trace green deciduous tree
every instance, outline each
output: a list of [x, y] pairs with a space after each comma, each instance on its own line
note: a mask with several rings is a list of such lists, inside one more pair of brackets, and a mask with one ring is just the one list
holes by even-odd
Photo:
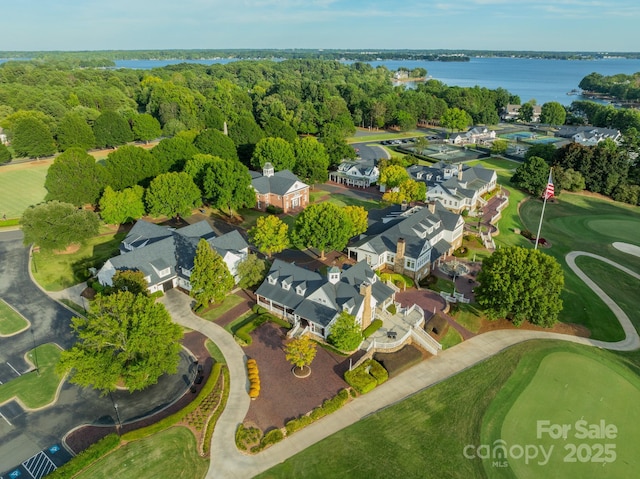
[[228, 160], [220, 158], [214, 158], [212, 162], [205, 167], [203, 182], [203, 194], [210, 204], [218, 209], [225, 210], [231, 215], [233, 211], [242, 207], [255, 205], [256, 199], [255, 192], [251, 185], [251, 177], [248, 168], [237, 160]]
[[136, 140], [143, 141], [146, 143], [161, 136], [162, 134], [162, 130], [159, 121], [151, 115], [147, 113], [139, 114], [133, 116], [131, 120], [131, 125], [135, 141]]
[[305, 137], [300, 139], [296, 139], [294, 143], [295, 160], [295, 164], [292, 171], [300, 178], [310, 184], [327, 182], [328, 176], [328, 170], [330, 161], [329, 156], [324, 145], [313, 137]]
[[540, 196], [547, 184], [550, 167], [544, 159], [535, 156], [528, 159], [516, 169], [516, 171], [512, 178], [512, 182], [522, 189], [530, 193], [534, 196]]
[[329, 202], [325, 202], [317, 204], [313, 204], [304, 209], [296, 219], [295, 228], [295, 239], [308, 247], [319, 249], [321, 259], [324, 259], [325, 250], [341, 250], [345, 248], [349, 239], [352, 226], [347, 216], [341, 208]]
[[12, 157], [12, 155], [10, 151], [4, 144], [0, 143], [0, 164], [7, 163], [11, 161]]
[[235, 144], [233, 140], [218, 130], [209, 129], [198, 134], [193, 143], [196, 148], [202, 153], [207, 154], [229, 160], [237, 160], [239, 159]]
[[453, 108], [448, 108], [444, 113], [440, 119], [440, 124], [444, 127], [449, 129], [453, 131], [460, 131], [465, 129], [472, 124], [473, 120], [469, 114], [464, 110], [455, 107]]
[[155, 217], [164, 215], [170, 217], [183, 216], [189, 216], [194, 208], [201, 204], [201, 193], [189, 175], [183, 172], [174, 172], [161, 174], [152, 180], [146, 192], [145, 199], [149, 213]]
[[266, 163], [271, 163], [276, 171], [287, 170], [293, 170], [294, 168], [296, 159], [293, 147], [289, 142], [281, 138], [264, 138], [256, 144], [251, 161], [251, 167], [260, 172]]
[[395, 204], [400, 204], [404, 202], [409, 203], [417, 201], [425, 201], [427, 188], [425, 183], [411, 179], [407, 179], [400, 184], [396, 189], [386, 191], [383, 196], [383, 200]]
[[126, 270], [116, 271], [112, 279], [112, 285], [114, 292], [127, 291], [135, 295], [142, 295], [149, 296], [148, 284], [145, 278], [145, 275], [142, 271]]
[[346, 311], [342, 311], [330, 328], [330, 333], [328, 337], [328, 342], [340, 350], [347, 352], [357, 349], [361, 343], [363, 339], [362, 331], [360, 326], [357, 322], [355, 317]]
[[73, 318], [72, 328], [78, 337], [77, 343], [70, 349], [62, 353], [61, 361], [58, 367], [59, 372], [71, 371], [70, 381], [83, 387], [91, 387], [100, 391], [103, 395], [115, 390], [118, 385], [123, 385], [131, 391], [141, 390], [156, 383], [159, 377], [166, 373], [171, 374], [175, 373], [179, 362], [180, 342], [183, 334], [180, 326], [172, 322], [171, 318], [164, 306], [146, 295], [136, 295], [127, 291], [120, 291], [108, 296], [98, 295], [91, 305], [88, 318]]
[[554, 125], [555, 126], [564, 125], [566, 118], [566, 111], [563, 105], [557, 102], [547, 102], [542, 105], [541, 109], [540, 118], [540, 122], [544, 124]]
[[268, 137], [281, 138], [293, 144], [298, 137], [295, 129], [288, 123], [274, 116], [270, 116], [264, 124], [264, 131]]
[[533, 104], [528, 102], [521, 105], [518, 114], [518, 120], [527, 123], [532, 122], [533, 118], [534, 111]]
[[507, 318], [512, 320], [515, 325], [519, 325], [524, 319], [534, 324], [545, 327], [551, 327], [557, 320], [558, 315], [562, 309], [562, 302], [560, 298], [564, 283], [564, 278], [561, 266], [554, 258], [537, 250], [514, 246], [496, 250], [490, 257], [484, 260], [482, 268], [478, 276], [479, 286], [475, 288], [476, 299], [481, 306], [485, 308], [490, 318]]
[[47, 200], [56, 200], [73, 204], [79, 206], [86, 204], [95, 204], [104, 186], [104, 179], [105, 175], [102, 167], [96, 163], [95, 159], [83, 149], [74, 147], [67, 150], [54, 159], [53, 164], [49, 167], [45, 181], [45, 187], [48, 191]]
[[82, 210], [69, 203], [63, 203], [56, 201], [52, 201], [31, 207], [24, 211], [21, 220], [22, 229], [24, 236], [24, 242], [27, 246], [32, 243], [46, 250], [62, 250], [72, 244], [80, 244], [97, 234], [100, 222], [98, 216], [91, 211]]
[[379, 183], [385, 186], [387, 190], [400, 186], [404, 182], [410, 179], [410, 177], [408, 173], [404, 167], [396, 164], [392, 164], [385, 167], [381, 167], [380, 172]]
[[205, 239], [201, 239], [198, 243], [194, 260], [194, 265], [190, 275], [191, 289], [190, 294], [197, 302], [196, 309], [214, 302], [221, 302], [234, 286], [234, 280], [223, 259], [211, 246]]
[[53, 155], [57, 149], [50, 128], [41, 120], [34, 117], [24, 117], [14, 123], [12, 131], [13, 135], [11, 144], [18, 158], [22, 156], [36, 158]]
[[264, 279], [266, 271], [266, 264], [265, 260], [261, 259], [255, 254], [249, 253], [245, 259], [239, 263], [237, 267], [238, 285], [239, 287], [244, 289], [253, 287], [261, 283]]
[[161, 172], [177, 171], [182, 169], [184, 164], [195, 155], [201, 153], [190, 140], [182, 136], [175, 136], [177, 137], [162, 139], [150, 152], [159, 160], [159, 167]]
[[121, 115], [114, 111], [105, 111], [94, 121], [93, 130], [96, 141], [96, 146], [101, 148], [110, 147], [112, 148], [118, 146], [123, 145], [133, 140], [133, 133], [127, 120]]
[[288, 225], [274, 215], [258, 217], [258, 219], [255, 226], [249, 230], [249, 237], [252, 243], [257, 246], [260, 251], [270, 257], [274, 253], [279, 253], [289, 246], [289, 234]]
[[286, 360], [289, 362], [299, 370], [301, 370], [310, 365], [315, 357], [317, 352], [317, 344], [310, 339], [307, 335], [292, 340], [284, 346]]
[[508, 141], [504, 139], [495, 139], [492, 144], [491, 149], [491, 154], [498, 155], [500, 155], [506, 153], [508, 146]]
[[121, 191], [115, 191], [109, 186], [106, 187], [99, 203], [101, 218], [108, 224], [121, 224], [134, 221], [145, 215], [145, 207], [143, 199], [144, 195], [144, 188], [137, 185], [130, 188], [126, 188]]
[[158, 159], [147, 150], [138, 146], [130, 145], [125, 145], [109, 153], [105, 162], [105, 169], [107, 173], [107, 183], [115, 190], [119, 190], [139, 184], [145, 185], [153, 178], [161, 173]]
[[88, 150], [95, 147], [96, 142], [94, 134], [92, 129], [83, 117], [79, 113], [71, 112], [65, 115], [58, 126], [56, 135], [59, 151], [65, 151], [70, 148], [77, 147], [84, 150]]
[[368, 212], [361, 206], [347, 206], [342, 209], [348, 218], [351, 228], [349, 235], [350, 238], [359, 235], [367, 230], [368, 226]]

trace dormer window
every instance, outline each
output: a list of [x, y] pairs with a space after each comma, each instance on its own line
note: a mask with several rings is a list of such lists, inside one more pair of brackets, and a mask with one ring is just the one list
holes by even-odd
[[290, 290], [291, 286], [291, 280], [288, 278], [285, 279], [281, 281], [283, 282], [281, 284], [283, 289], [287, 291]]
[[306, 291], [306, 285], [303, 283], [302, 283], [296, 286], [296, 294], [301, 295], [299, 296], [304, 296], [304, 295]]
[[274, 285], [277, 283], [277, 277], [275, 275], [271, 275], [267, 278], [269, 283], [269, 284]]

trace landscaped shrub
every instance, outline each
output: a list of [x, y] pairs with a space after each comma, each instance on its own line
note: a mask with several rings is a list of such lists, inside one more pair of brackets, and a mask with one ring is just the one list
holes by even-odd
[[534, 234], [530, 231], [526, 229], [523, 229], [521, 232], [522, 236], [523, 236], [529, 240], [534, 239]]
[[[222, 395], [219, 405], [207, 422], [204, 436], [202, 444], [203, 453], [208, 456], [211, 444], [211, 440], [216, 423], [225, 408], [229, 394], [229, 372], [226, 367], [222, 369], [224, 384]], [[214, 367], [218, 365], [217, 363]]]
[[366, 371], [366, 362], [357, 368], [345, 373], [345, 381], [351, 386], [360, 394], [365, 394], [374, 389], [377, 385], [377, 380]]
[[245, 427], [244, 424], [240, 424], [236, 431], [235, 440], [237, 448], [241, 450], [247, 450], [249, 446], [256, 443], [261, 440], [262, 433], [260, 429], [255, 427]]
[[283, 209], [279, 207], [273, 205], [270, 205], [266, 207], [266, 212], [270, 214], [281, 214], [283, 213]]
[[265, 434], [262, 439], [260, 445], [262, 449], [270, 445], [276, 444], [284, 439], [284, 433], [279, 429], [273, 429]]
[[383, 321], [379, 319], [375, 319], [368, 327], [363, 330], [363, 336], [366, 340], [369, 337], [375, 332], [382, 327], [383, 323]]
[[469, 252], [467, 247], [461, 246], [454, 251], [453, 256], [458, 257], [464, 257], [468, 256]]
[[313, 419], [309, 416], [305, 415], [287, 422], [285, 426], [286, 430], [288, 436], [312, 423], [313, 423]]
[[381, 364], [374, 360], [370, 360], [369, 365], [370, 363], [370, 367], [369, 374], [376, 379], [378, 386], [388, 380], [388, 372]]
[[252, 311], [257, 314], [260, 315], [262, 315], [268, 313], [268, 310], [265, 308], [257, 304], [252, 307]]
[[387, 307], [387, 310], [390, 314], [395, 315], [397, 311], [397, 308], [394, 302]]
[[260, 390], [260, 382], [258, 370], [257, 363], [255, 359], [248, 359], [247, 362], [248, 377], [250, 381], [250, 386], [249, 395], [251, 399], [255, 399], [259, 396]]

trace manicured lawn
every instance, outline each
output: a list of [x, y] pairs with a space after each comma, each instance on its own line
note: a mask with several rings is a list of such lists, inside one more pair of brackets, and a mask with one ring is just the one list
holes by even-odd
[[[502, 439], [509, 445], [516, 444], [542, 446], [547, 451], [551, 450], [549, 462], [541, 465], [542, 455], [529, 463], [523, 458], [508, 458], [508, 468], [491, 467], [491, 461], [485, 462], [485, 469], [489, 478], [515, 477], [519, 479], [549, 477], [552, 470], [553, 477], [572, 478], [599, 477], [632, 477], [640, 466], [640, 458], [636, 453], [640, 438], [640, 409], [630, 406], [640, 401], [640, 378], [617, 361], [595, 351], [582, 348], [575, 352], [560, 351], [538, 356], [535, 362], [531, 356], [521, 362], [512, 377], [497, 396], [483, 421], [482, 444], [493, 444], [495, 440]], [[576, 421], [585, 420], [587, 425], [604, 422], [614, 425], [618, 431], [616, 439], [601, 438], [593, 439], [577, 437]], [[538, 420], [556, 424], [569, 425], [566, 441], [538, 431]], [[609, 462], [591, 462], [592, 457], [597, 458], [594, 444], [613, 444], [617, 458]], [[572, 456], [587, 459], [567, 462], [570, 452], [567, 443], [582, 448], [582, 454]], [[550, 409], [549, 404], [558, 405]]]
[[416, 131], [418, 130], [399, 133], [390, 132], [386, 132], [382, 129], [380, 132], [375, 134], [369, 135], [357, 136], [351, 137], [346, 139], [347, 143], [363, 143], [375, 141], [394, 139], [411, 138], [419, 136], [424, 136], [424, 132]]
[[5, 213], [8, 218], [16, 218], [21, 216], [24, 210], [28, 207], [39, 203], [43, 201], [47, 192], [44, 187], [45, 180], [50, 161], [44, 161], [40, 162], [33, 162], [28, 164], [8, 165], [0, 168], [0, 219]]
[[382, 208], [383, 206], [380, 201], [373, 200], [359, 199], [353, 198], [353, 197], [341, 194], [331, 194], [331, 195], [328, 201], [340, 207], [349, 206], [362, 206], [365, 210], [378, 209]]
[[494, 237], [495, 246], [525, 246], [530, 243], [527, 239], [520, 235], [515, 235], [514, 230], [515, 228], [522, 230], [523, 226], [518, 211], [519, 203], [528, 196], [523, 192], [512, 185], [510, 181], [512, 173], [504, 172], [498, 172], [498, 180], [502, 188], [509, 191], [509, 202], [506, 208], [502, 212], [501, 218], [498, 223], [500, 234]]
[[[541, 236], [551, 242], [551, 247], [542, 250], [557, 259], [565, 270], [565, 286], [562, 296], [564, 307], [559, 320], [583, 324], [591, 330], [593, 338], [613, 341], [622, 339], [623, 335], [621, 328], [611, 312], [567, 267], [564, 258], [568, 252], [577, 250], [590, 252], [604, 256], [636, 271], [640, 271], [640, 258], [620, 252], [612, 247], [611, 243], [618, 241], [640, 244], [637, 233], [640, 229], [640, 211], [636, 208], [592, 197], [563, 192], [556, 203], [547, 203]], [[586, 271], [602, 288], [612, 285], [623, 294], [620, 301], [631, 301], [636, 309], [640, 309], [640, 297], [637, 293], [637, 288], [625, 286], [626, 275], [618, 270], [586, 260], [597, 269], [598, 275]], [[522, 205], [520, 212], [524, 225], [531, 231], [536, 231], [542, 205], [541, 201], [529, 200]], [[585, 264], [583, 258], [578, 258], [578, 265]]]
[[226, 296], [223, 302], [212, 306], [206, 310], [198, 313], [199, 316], [210, 321], [214, 321], [227, 312], [245, 300], [239, 296], [234, 294], [231, 294]]
[[0, 299], [0, 336], [9, 336], [25, 329], [29, 323], [20, 314], [13, 310], [10, 306]]
[[521, 163], [516, 161], [511, 160], [504, 158], [495, 157], [485, 158], [487, 159], [476, 160], [469, 162], [468, 165], [472, 166], [481, 165], [487, 168], [497, 170], [504, 170], [513, 172]]
[[59, 254], [49, 251], [41, 251], [33, 254], [32, 271], [37, 282], [48, 291], [59, 291], [89, 279], [88, 267], [94, 267], [99, 268], [108, 259], [118, 254], [118, 247], [121, 241], [125, 237], [124, 233], [109, 233], [92, 238], [76, 252], [71, 254]]
[[143, 439], [128, 443], [109, 454], [75, 477], [79, 479], [146, 478], [168, 478], [200, 479], [205, 476], [209, 465], [209, 461], [200, 457], [198, 453], [195, 438], [189, 430], [183, 427], [173, 427]]
[[441, 345], [445, 350], [454, 346], [462, 342], [463, 338], [457, 330], [450, 326], [441, 341]]
[[38, 346], [36, 349], [29, 352], [27, 358], [35, 365], [37, 361], [38, 368], [38, 372], [34, 371], [25, 374], [4, 384], [0, 385], [0, 405], [16, 396], [27, 407], [33, 409], [42, 407], [54, 401], [56, 391], [62, 379], [55, 373], [55, 366], [59, 360], [60, 356], [61, 350], [58, 346], [52, 343], [48, 343]]
[[226, 360], [224, 356], [217, 345], [213, 341], [206, 339], [205, 346], [213, 359], [217, 363], [226, 364]]
[[243, 221], [238, 225], [245, 230], [248, 230], [253, 227], [256, 223], [258, 218], [263, 216], [267, 216], [269, 213], [259, 211], [254, 209], [246, 208], [241, 209], [237, 212], [242, 218]]
[[484, 315], [475, 303], [458, 303], [458, 312], [452, 315], [458, 324], [460, 324], [468, 330], [474, 333], [478, 333], [483, 323]]

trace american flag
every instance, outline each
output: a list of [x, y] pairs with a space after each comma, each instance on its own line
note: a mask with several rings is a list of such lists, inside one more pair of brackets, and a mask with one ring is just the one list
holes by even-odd
[[544, 191], [542, 197], [546, 200], [554, 196], [554, 185], [552, 179], [552, 170], [550, 170], [549, 175], [548, 182]]

